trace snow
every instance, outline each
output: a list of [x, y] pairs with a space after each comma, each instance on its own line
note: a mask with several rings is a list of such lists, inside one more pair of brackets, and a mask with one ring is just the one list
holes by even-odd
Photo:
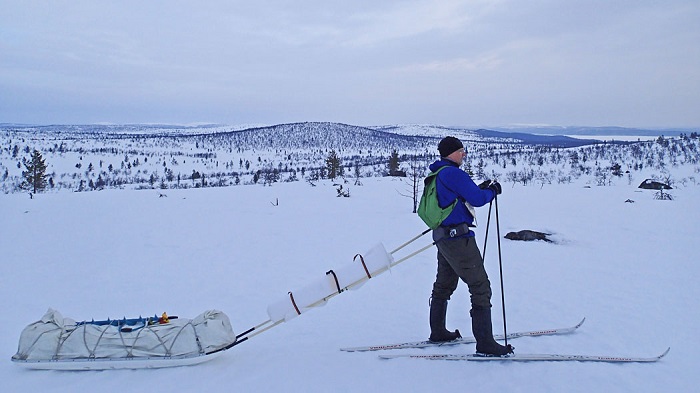
[[[588, 188], [581, 184], [525, 186], [506, 184], [499, 200], [500, 234], [527, 228], [549, 233], [557, 243], [501, 241], [508, 331], [531, 330], [574, 325], [585, 315], [586, 323], [573, 335], [512, 339], [518, 353], [552, 353], [633, 356], [654, 356], [671, 347], [668, 356], [655, 364], [555, 363], [472, 363], [410, 359], [379, 360], [376, 353], [344, 353], [338, 348], [424, 339], [428, 336], [428, 300], [435, 273], [435, 249], [428, 250], [372, 279], [357, 290], [344, 292], [325, 305], [250, 339], [209, 362], [194, 366], [154, 370], [120, 370], [93, 372], [31, 371], [10, 363], [21, 330], [51, 307], [76, 320], [130, 317], [163, 313], [191, 318], [208, 309], [220, 309], [228, 315], [237, 334], [267, 319], [267, 305], [325, 275], [327, 270], [349, 264], [355, 254], [364, 252], [380, 241], [390, 251], [422, 231], [425, 226], [411, 210], [413, 202], [400, 194], [408, 187], [401, 179], [367, 178], [360, 187], [349, 183], [350, 198], [338, 198], [331, 182], [319, 182], [317, 188], [303, 182], [182, 190], [108, 190], [82, 193], [64, 192], [40, 194], [31, 199], [25, 194], [0, 195], [0, 297], [3, 311], [0, 316], [0, 377], [7, 392], [127, 391], [141, 386], [177, 391], [392, 391], [477, 390], [481, 392], [622, 392], [695, 391], [699, 381], [695, 351], [700, 341], [696, 332], [700, 250], [694, 242], [698, 237], [700, 186], [673, 189], [674, 201], [655, 201], [652, 193], [626, 184]], [[493, 219], [485, 259], [494, 292], [494, 333], [502, 332], [496, 229]], [[461, 284], [448, 307], [448, 328], [470, 332], [467, 286]], [[478, 209], [477, 239], [482, 250], [488, 207]], [[472, 353], [473, 344], [415, 352]], [[400, 257], [430, 242], [427, 235], [396, 254]]]

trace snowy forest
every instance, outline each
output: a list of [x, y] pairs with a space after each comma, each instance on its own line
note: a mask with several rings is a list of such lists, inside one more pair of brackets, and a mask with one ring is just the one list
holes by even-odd
[[[700, 144], [696, 131], [672, 137], [661, 136], [632, 141], [611, 141], [533, 138], [529, 140], [486, 131], [434, 126], [421, 126], [421, 135], [415, 135], [415, 127], [399, 126], [370, 128], [334, 123], [297, 123], [263, 127], [202, 126], [182, 127], [147, 125], [117, 126], [0, 126], [0, 193], [27, 192], [26, 172], [36, 150], [45, 164], [45, 192], [68, 191], [83, 192], [107, 189], [177, 189], [261, 184], [270, 186], [278, 182], [315, 181], [323, 178], [358, 185], [362, 178], [388, 176], [406, 177], [406, 184], [415, 191], [416, 179], [425, 176], [428, 164], [437, 158], [436, 145], [442, 135], [454, 135], [464, 141], [468, 152], [463, 168], [477, 179], [496, 179], [505, 184], [545, 187], [550, 184], [561, 184], [582, 181], [587, 185], [604, 186], [619, 182], [638, 183], [650, 178], [671, 185], [697, 185]], [[674, 168], [688, 165], [694, 170], [675, 173]]]

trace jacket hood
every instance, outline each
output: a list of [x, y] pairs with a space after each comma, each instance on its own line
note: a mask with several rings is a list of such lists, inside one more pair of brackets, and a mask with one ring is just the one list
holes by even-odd
[[436, 171], [442, 167], [447, 166], [451, 166], [458, 167], [458, 165], [454, 162], [448, 159], [444, 158], [438, 160], [428, 166], [431, 172], [435, 172]]

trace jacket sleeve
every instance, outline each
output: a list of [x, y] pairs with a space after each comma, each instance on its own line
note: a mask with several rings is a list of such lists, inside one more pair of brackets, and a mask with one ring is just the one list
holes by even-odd
[[483, 206], [495, 198], [495, 192], [490, 189], [481, 190], [466, 172], [458, 168], [449, 168], [445, 170], [445, 181], [448, 187], [452, 189], [459, 197], [468, 202], [471, 206], [478, 207]]

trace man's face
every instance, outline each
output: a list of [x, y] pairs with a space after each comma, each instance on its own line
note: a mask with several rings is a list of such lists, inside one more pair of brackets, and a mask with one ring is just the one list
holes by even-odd
[[450, 154], [447, 158], [461, 166], [463, 160], [466, 156], [466, 152], [464, 148], [461, 148]]

